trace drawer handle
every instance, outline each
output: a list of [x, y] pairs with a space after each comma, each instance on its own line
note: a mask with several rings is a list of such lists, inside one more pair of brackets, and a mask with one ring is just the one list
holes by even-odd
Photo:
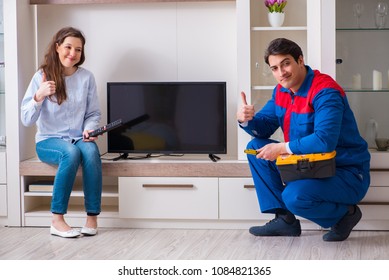
[[195, 186], [192, 184], [142, 184], [143, 188], [192, 188]]
[[256, 187], [253, 185], [244, 185], [244, 188], [247, 189], [253, 189]]

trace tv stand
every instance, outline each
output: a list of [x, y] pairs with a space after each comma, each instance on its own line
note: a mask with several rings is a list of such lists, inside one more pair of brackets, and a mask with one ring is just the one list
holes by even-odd
[[149, 153], [144, 156], [133, 157], [129, 157], [129, 154], [128, 153], [124, 153], [119, 156], [113, 159], [112, 160], [112, 161], [125, 160], [132, 160], [145, 159], [153, 157], [151, 156], [153, 155]]
[[220, 160], [220, 157], [217, 156], [213, 154], [209, 154], [209, 158], [214, 162], [218, 162], [216, 161]]
[[112, 161], [117, 161], [123, 159], [127, 159], [128, 157], [128, 153], [124, 153], [120, 155], [119, 156], [112, 159]]
[[[129, 153], [123, 153], [118, 156], [114, 158], [110, 159], [111, 161], [128, 160], [146, 159], [149, 158], [165, 156], [175, 156], [175, 157], [179, 156], [183, 156], [185, 154], [175, 155], [177, 154], [158, 155], [154, 155], [154, 157], [151, 153], [145, 154], [147, 155], [134, 157], [129, 156]], [[218, 156], [214, 154], [208, 154], [209, 159], [211, 159], [211, 161], [216, 162], [222, 159]]]

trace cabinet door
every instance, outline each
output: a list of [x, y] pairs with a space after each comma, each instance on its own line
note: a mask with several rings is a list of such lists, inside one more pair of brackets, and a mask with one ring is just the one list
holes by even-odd
[[[376, 10], [378, 1], [364, 0], [355, 1], [353, 0], [344, 0], [340, 1], [336, 1], [336, 56], [337, 60], [336, 71], [336, 77], [341, 86], [345, 89], [350, 105], [354, 112], [361, 134], [368, 143], [371, 153], [376, 153], [381, 154], [385, 151], [377, 151], [377, 147], [375, 142], [375, 138], [385, 138], [389, 139], [389, 115], [388, 111], [389, 97], [389, 57], [388, 53], [389, 35], [389, 26], [388, 21], [382, 28], [376, 25]], [[383, 18], [387, 19], [387, 14]], [[387, 163], [387, 153], [385, 157]]]
[[385, 171], [374, 171], [370, 172], [371, 177], [371, 181], [369, 189], [366, 195], [361, 202], [363, 204], [371, 203], [374, 204], [387, 204], [389, 200], [389, 172]]
[[0, 184], [6, 184], [6, 153], [0, 151]]
[[[274, 214], [264, 214], [260, 212], [258, 201], [252, 178], [219, 178], [219, 202], [220, 220], [251, 220], [260, 221], [261, 224], [274, 218]], [[312, 222], [303, 218], [299, 217], [301, 225], [303, 229], [319, 229], [320, 227]]]
[[6, 185], [0, 185], [0, 216], [7, 216], [7, 198]]
[[153, 219], [218, 219], [218, 178], [176, 178], [146, 177], [119, 177], [119, 217], [124, 218]]
[[[4, 58], [4, 39], [3, 20], [2, 7], [0, 7], [0, 39], [0, 136], [3, 137], [6, 135], [5, 130], [5, 70], [4, 65], [5, 67]], [[1, 0], [0, 6], [2, 6], [2, 2]], [[3, 141], [0, 141], [0, 145], [1, 143]]]
[[254, 185], [252, 178], [219, 178], [219, 192], [220, 214], [220, 219], [229, 220], [257, 220], [266, 217], [271, 220], [271, 215], [261, 214]]
[[385, 230], [385, 231], [389, 230], [389, 217], [387, 214], [389, 211], [389, 205], [385, 204], [361, 204], [360, 207], [363, 214], [361, 221], [356, 225], [355, 230]]
[[1, 151], [0, 152], [0, 216], [6, 216], [7, 214], [7, 198], [6, 179], [6, 153]]

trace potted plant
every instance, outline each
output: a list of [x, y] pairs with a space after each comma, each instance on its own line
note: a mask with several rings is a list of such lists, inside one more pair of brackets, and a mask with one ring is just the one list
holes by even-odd
[[285, 15], [284, 11], [283, 11], [288, 1], [284, 0], [265, 0], [264, 3], [266, 7], [267, 7], [269, 12], [268, 14], [268, 18], [269, 22], [272, 27], [277, 27], [282, 26], [284, 19]]

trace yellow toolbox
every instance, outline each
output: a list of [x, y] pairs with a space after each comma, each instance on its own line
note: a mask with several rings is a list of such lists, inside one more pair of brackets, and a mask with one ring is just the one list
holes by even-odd
[[277, 157], [276, 164], [280, 172], [283, 181], [286, 182], [292, 181], [300, 179], [313, 178], [324, 178], [334, 176], [336, 171], [336, 165], [335, 161], [336, 151], [328, 153], [320, 153], [297, 155], [281, 155]]

